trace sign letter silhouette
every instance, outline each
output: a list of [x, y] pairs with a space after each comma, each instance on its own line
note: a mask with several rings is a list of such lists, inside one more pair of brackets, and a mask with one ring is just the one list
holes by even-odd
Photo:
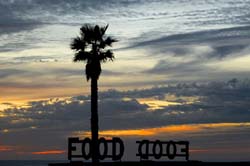
[[[140, 159], [144, 159], [148, 161], [149, 157], [154, 157], [155, 159], [159, 159], [164, 156], [166, 156], [171, 160], [175, 158], [176, 157], [185, 157], [186, 160], [189, 160], [189, 142], [187, 141], [161, 141], [157, 140], [155, 141], [144, 140], [140, 141], [137, 141], [135, 142], [139, 144], [138, 149], [138, 153], [135, 155], [140, 157]], [[150, 148], [151, 150], [151, 151], [149, 150]], [[144, 151], [142, 150], [145, 149]]]
[[[103, 160], [107, 158], [111, 158], [113, 160], [121, 160], [122, 156], [123, 158], [124, 150], [124, 145], [123, 141], [119, 138], [117, 137], [115, 137], [111, 140], [107, 140], [104, 138], [100, 138], [98, 141], [99, 148], [99, 152], [98, 159]], [[90, 138], [86, 138], [83, 140], [79, 140], [79, 138], [69, 138], [68, 141], [68, 159], [71, 160], [75, 158], [82, 158], [86, 160], [88, 160], [91, 158], [92, 154], [91, 148], [92, 144], [92, 140]], [[74, 144], [81, 144], [81, 154], [74, 154], [71, 152], [76, 152], [77, 150], [77, 146]], [[111, 143], [112, 146], [111, 153], [108, 152], [110, 152], [108, 148], [108, 143]], [[101, 154], [100, 150], [100, 146], [103, 145], [103, 151]], [[86, 152], [86, 148], [87, 146], [89, 147], [88, 150], [88, 152]], [[117, 151], [117, 147], [119, 147], [119, 151]]]

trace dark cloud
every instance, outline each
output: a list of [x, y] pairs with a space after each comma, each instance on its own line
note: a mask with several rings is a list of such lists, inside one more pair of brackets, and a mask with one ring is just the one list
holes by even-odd
[[[53, 1], [43, 0], [26, 0], [22, 1], [10, 0], [0, 2], [0, 19], [1, 23], [0, 28], [0, 34], [8, 34], [12, 32], [30, 31], [36, 28], [40, 29], [45, 26], [62, 24], [73, 25], [79, 26], [87, 22], [98, 22], [102, 23], [106, 22], [112, 22], [116, 27], [116, 18], [126, 18], [117, 24], [120, 26], [128, 25], [128, 31], [136, 31], [136, 27], [131, 27], [131, 18], [135, 19], [135, 26], [142, 20], [146, 20], [144, 28], [148, 27], [147, 24], [154, 26], [149, 30], [144, 30], [147, 32], [141, 33], [141, 30], [136, 33], [137, 38], [130, 41], [142, 41], [141, 43], [137, 43], [130, 48], [143, 46], [151, 49], [154, 54], [171, 52], [178, 56], [194, 53], [192, 49], [188, 47], [182, 48], [185, 44], [189, 45], [193, 43], [199, 44], [208, 42], [213, 43], [213, 41], [218, 39], [218, 41], [213, 47], [214, 51], [207, 57], [223, 58], [237, 51], [244, 49], [248, 44], [237, 41], [237, 47], [232, 44], [218, 44], [221, 39], [232, 40], [236, 43], [235, 38], [243, 37], [245, 32], [245, 39], [248, 36], [249, 30], [243, 27], [229, 30], [224, 30], [206, 31], [191, 33], [187, 33], [186, 27], [196, 30], [200, 27], [205, 27], [214, 24], [217, 20], [220, 24], [247, 25], [249, 13], [247, 1], [238, 2], [236, 7], [232, 1], [222, 1], [214, 2], [211, 4], [218, 4], [212, 7], [206, 4], [206, 0], [198, 3], [195, 1], [171, 1], [163, 2], [158, 0], [150, 1], [132, 0], [134, 1], [112, 0], [105, 1], [95, 0], [77, 1], [57, 0]], [[23, 41], [19, 39], [17, 43], [16, 39], [13, 43], [7, 42], [0, 47], [0, 51], [4, 52], [9, 51], [20, 50], [41, 42], [43, 33], [39, 39], [28, 38]], [[176, 18], [179, 26], [184, 28], [175, 33], [176, 27], [165, 27], [162, 24], [170, 25], [165, 21], [169, 19]], [[161, 6], [170, 6], [170, 9], [181, 6], [191, 6], [194, 10], [188, 10], [188, 7], [176, 12], [171, 10], [165, 11], [160, 9]], [[162, 37], [155, 40], [151, 40], [156, 36], [150, 33], [161, 35], [170, 34], [179, 34], [170, 36]], [[147, 22], [147, 19], [159, 19], [160, 25]], [[122, 37], [123, 30], [118, 33], [113, 30], [117, 35]], [[153, 7], [159, 10], [149, 10], [149, 7]], [[147, 39], [143, 37], [151, 34]], [[15, 38], [15, 36], [9, 36], [9, 38]], [[237, 35], [239, 31], [243, 34]], [[151, 41], [144, 41], [149, 38]], [[161, 18], [166, 16], [166, 20]], [[182, 22], [178, 21], [181, 17]], [[204, 19], [207, 15], [208, 19]], [[26, 42], [29, 40], [33, 42]], [[226, 22], [227, 19], [230, 23]], [[167, 33], [169, 31], [172, 33]]]
[[[250, 106], [248, 101], [250, 92], [250, 84], [249, 80], [240, 81], [236, 79], [226, 82], [194, 83], [171, 85], [163, 87], [134, 91], [121, 92], [113, 90], [104, 92], [100, 92], [99, 110], [101, 129], [119, 129], [157, 127], [174, 124], [201, 123], [239, 122], [246, 122], [250, 121]], [[2, 126], [10, 129], [14, 128], [28, 128], [35, 125], [38, 129], [69, 130], [88, 130], [89, 126], [90, 112], [90, 96], [80, 96], [65, 100], [52, 99], [43, 101], [31, 102], [29, 108], [11, 108], [5, 111], [8, 122], [6, 120]], [[144, 104], [139, 103], [138, 98], [153, 98], [168, 101], [162, 97], [166, 95], [174, 95], [177, 97], [172, 101], [181, 103], [181, 105], [175, 105], [164, 107], [161, 109], [153, 111], [148, 111], [149, 106]], [[198, 97], [199, 99], [191, 103], [182, 98], [183, 96], [190, 97]]]
[[[69, 85], [70, 88], [72, 85], [72, 77], [84, 77], [85, 79], [85, 69], [84, 65], [82, 69], [59, 68], [55, 68], [51, 67], [44, 70], [44, 68], [30, 70], [29, 68], [25, 68], [21, 69], [19, 68], [15, 69], [9, 68], [4, 68], [0, 69], [0, 76], [3, 80], [0, 80], [0, 86], [4, 87], [23, 88], [47, 88], [60, 87], [64, 87], [68, 85]], [[15, 65], [23, 65], [25, 62], [34, 61], [37, 63], [50, 62], [55, 61], [55, 63], [58, 62], [54, 59], [52, 59], [40, 56], [37, 56], [33, 57], [25, 57], [15, 58], [16, 64], [11, 64], [12, 66]], [[102, 73], [105, 76], [120, 76], [124, 73], [107, 70], [103, 70]], [[41, 82], [40, 81], [36, 82], [32, 81], [36, 78], [39, 78], [39, 80], [45, 80]], [[25, 79], [26, 81], [24, 82], [21, 80]], [[5, 63], [4, 66], [8, 66]], [[12, 79], [15, 78], [15, 80]], [[64, 82], [63, 84], [61, 83]]]
[[159, 60], [157, 64], [152, 68], [148, 70], [144, 71], [145, 73], [156, 74], [170, 75], [173, 77], [179, 75], [177, 76], [184, 75], [185, 75], [189, 73], [194, 73], [198, 71], [201, 72], [202, 70], [205, 72], [207, 72], [207, 68], [206, 68], [203, 66], [202, 66], [201, 62], [198, 61], [182, 63], [181, 64], [177, 63], [173, 63], [169, 62], [166, 60]]
[[[188, 33], [167, 36], [152, 40], [140, 42], [135, 43], [126, 49], [141, 49], [149, 51], [146, 54], [151, 58], [152, 56], [159, 60], [151, 69], [147, 69], [142, 73], [153, 74], [160, 74], [172, 79], [173, 80], [184, 80], [188, 79], [195, 80], [217, 79], [223, 77], [224, 79], [228, 79], [236, 74], [242, 78], [247, 74], [243, 71], [238, 73], [234, 68], [229, 69], [229, 71], [217, 68], [213, 66], [206, 64], [211, 64], [228, 60], [232, 60], [241, 57], [245, 56], [249, 53], [250, 43], [250, 39], [248, 34], [250, 33], [250, 26], [245, 26], [241, 27], [237, 27], [224, 29], [203, 31]], [[234, 70], [236, 72], [228, 72]]]
[[[0, 21], [7, 25], [14, 25], [12, 24], [20, 25], [24, 23], [25, 27], [20, 26], [19, 30], [25, 29], [28, 24], [39, 24], [43, 23], [54, 24], [60, 23], [69, 24], [82, 23], [82, 19], [78, 19], [74, 16], [85, 16], [86, 21], [93, 22], [93, 20], [108, 20], [116, 18], [126, 18], [126, 20], [136, 19], [148, 21], [158, 19], [166, 23], [162, 18], [166, 16], [166, 20], [174, 18], [176, 19], [178, 23], [186, 27], [195, 28], [219, 25], [245, 25], [249, 24], [249, 5], [248, 1], [237, 1], [237, 6], [232, 0], [228, 1], [221, 0], [214, 2], [210, 2], [209, 4], [204, 0], [198, 2], [194, 0], [188, 1], [177, 1], [143, 0], [108, 0], [104, 1], [98, 0], [83, 0], [85, 1], [74, 0], [70, 1], [66, 0], [56, 0], [52, 1], [48, 0], [24, 0], [20, 1], [14, 0], [0, 0]], [[18, 31], [18, 29], [13, 29], [9, 28], [9, 31]], [[180, 10], [180, 6], [186, 6]], [[171, 10], [175, 8], [178, 10]]]
[[29, 11], [29, 6], [27, 5], [27, 1], [12, 1], [6, 0], [8, 1], [1, 0], [0, 3], [0, 35], [5, 34], [14, 33], [12, 32], [28, 31], [33, 29], [39, 26], [41, 23], [40, 21], [23, 17], [25, 13]]
[[211, 51], [206, 54], [202, 57], [213, 58], [222, 58], [233, 54], [241, 51], [246, 48], [250, 45], [250, 39], [248, 35], [246, 35], [250, 33], [250, 26], [244, 26], [242, 27], [236, 27], [224, 29], [203, 31], [188, 33], [173, 35], [167, 36], [152, 40], [135, 43], [129, 48], [147, 48], [154, 53], [172, 53], [176, 56], [183, 56], [192, 55], [196, 51], [193, 49], [194, 45], [199, 46], [206, 45], [211, 47], [213, 51]]
[[63, 15], [65, 16], [78, 14], [93, 15], [93, 17], [96, 13], [96, 11], [101, 11], [108, 10], [113, 6], [126, 6], [136, 4], [141, 2], [139, 1], [123, 1], [109, 0], [105, 1], [97, 0], [88, 0], [84, 1], [72, 0], [71, 1], [65, 0], [56, 0], [52, 1], [48, 0], [24, 0], [20, 1], [12, 0], [0, 0], [0, 19], [3, 28], [8, 26], [9, 32], [13, 32], [18, 31], [18, 28], [15, 29], [15, 26], [19, 26], [20, 30], [28, 28], [31, 24], [54, 23], [60, 23], [58, 17]]
[[[208, 62], [212, 63], [216, 62], [215, 60], [211, 61], [206, 60], [200, 61], [198, 61], [200, 60], [183, 63], [173, 63], [169, 62], [166, 60], [160, 60], [150, 69], [146, 70], [141, 73], [143, 73], [151, 75], [151, 74], [156, 75], [161, 75], [171, 82], [188, 81], [204, 81], [221, 80], [225, 80], [230, 79], [237, 76], [238, 78], [243, 79], [248, 78], [248, 75], [249, 71], [238, 71], [231, 68], [228, 70], [221, 70], [215, 67], [210, 67], [205, 64]], [[159, 84], [164, 84], [164, 82], [156, 82]]]
[[3, 79], [10, 76], [22, 74], [24, 71], [23, 70], [11, 69], [1, 69], [0, 72], [0, 78]]
[[[5, 34], [16, 33], [22, 31], [29, 31], [39, 27], [41, 27], [41, 23], [37, 22], [33, 21], [35, 22], [27, 22], [26, 24], [24, 20], [22, 20], [15, 22], [17, 20], [13, 20], [12, 19], [13, 23], [6, 23], [6, 21], [4, 20], [5, 23], [0, 24], [0, 35]], [[9, 19], [11, 20], [10, 18], [6, 18], [6, 17], [3, 19], [9, 20]], [[1, 52], [2, 50], [4, 48], [1, 48]]]
[[[161, 127], [166, 125], [183, 124], [236, 123], [249, 122], [250, 112], [249, 108], [250, 80], [241, 80], [233, 79], [226, 82], [188, 83], [171, 84], [161, 87], [156, 87], [149, 89], [139, 90], [121, 91], [111, 90], [99, 93], [99, 116], [100, 130], [117, 129], [135, 129], [157, 127]], [[27, 153], [37, 150], [38, 151], [52, 149], [66, 149], [67, 142], [67, 138], [80, 131], [89, 131], [90, 127], [90, 96], [77, 96], [66, 99], [54, 99], [30, 102], [28, 108], [10, 108], [3, 111], [0, 123], [1, 131], [2, 144], [11, 146], [18, 151], [21, 149]], [[192, 149], [209, 149], [212, 151], [216, 148], [239, 148], [244, 149], [249, 142], [249, 127], [245, 126], [241, 126], [224, 129], [211, 128], [207, 124], [204, 130], [196, 132], [191, 131], [186, 133], [181, 132], [174, 134], [170, 132], [147, 137], [150, 139], [176, 139], [176, 135], [180, 139], [189, 140], [192, 144]], [[164, 106], [160, 109], [149, 111], [149, 106], [145, 104], [141, 104], [138, 98], [153, 98], [159, 100], [177, 102], [181, 103], [181, 105]], [[133, 138], [125, 138], [126, 148], [126, 153], [125, 158], [136, 159], [129, 154], [135, 151], [135, 139], [140, 139], [139, 137]], [[202, 155], [192, 154], [192, 157], [196, 157], [208, 160], [207, 156]], [[190, 102], [188, 98], [196, 98], [196, 100]], [[173, 98], [169, 98], [165, 96], [176, 96]], [[214, 144], [209, 143], [210, 139]], [[216, 151], [212, 154], [217, 154]]]

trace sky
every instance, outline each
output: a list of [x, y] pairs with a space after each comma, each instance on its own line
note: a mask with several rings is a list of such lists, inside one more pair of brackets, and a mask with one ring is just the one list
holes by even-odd
[[108, 138], [118, 136], [122, 138], [126, 145], [124, 160], [139, 160], [135, 155], [137, 150], [135, 141], [144, 139], [155, 140], [190, 140], [190, 159], [206, 161], [250, 161], [250, 155], [250, 16], [250, 0], [244, 0], [95, 0], [0, 0], [0, 133], [0, 159], [66, 159], [67, 153], [67, 138], [77, 136], [81, 138], [89, 137], [90, 121], [90, 83], [86, 81], [84, 69], [85, 63], [72, 63], [74, 53], [70, 48], [70, 41], [79, 34], [80, 27], [86, 23], [103, 26], [109, 24], [106, 34], [119, 40], [112, 47], [116, 58], [113, 62], [102, 64], [103, 71], [99, 81], [99, 104], [100, 136]]

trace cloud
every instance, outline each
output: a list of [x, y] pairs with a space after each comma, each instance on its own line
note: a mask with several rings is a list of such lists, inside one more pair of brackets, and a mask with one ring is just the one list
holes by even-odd
[[[239, 71], [237, 65], [241, 66], [242, 62], [237, 62], [238, 58], [243, 58], [248, 56], [250, 52], [249, 50], [250, 46], [250, 39], [247, 34], [250, 33], [250, 29], [249, 26], [240, 26], [242, 27], [237, 27], [213, 30], [200, 31], [166, 36], [151, 40], [133, 43], [131, 46], [123, 49], [134, 49], [145, 52], [146, 58], [154, 58], [156, 61], [153, 67], [146, 69], [141, 73], [152, 75], [160, 75], [165, 76], [166, 79], [177, 80], [203, 80], [223, 78], [228, 79], [237, 75], [243, 78], [250, 69], [246, 69]], [[235, 61], [235, 66], [226, 64], [234, 61]]]
[[[72, 63], [63, 64], [65, 62], [60, 62], [48, 57], [44, 56], [34, 56], [30, 57], [20, 57], [14, 58], [11, 64], [2, 64], [2, 68], [0, 70], [0, 76], [3, 80], [0, 80], [0, 85], [3, 87], [24, 88], [45, 88], [62, 87], [66, 86], [68, 87], [72, 87], [72, 82], [78, 78], [85, 78], [85, 65], [82, 64], [83, 67], [80, 68], [72, 67]], [[103, 69], [102, 74], [105, 76], [120, 76], [124, 73]], [[34, 78], [44, 81], [42, 83], [33, 81]], [[29, 65], [32, 63], [36, 65], [35, 68]], [[60, 64], [64, 65], [64, 68], [61, 67]], [[62, 79], [64, 82], [62, 85]], [[46, 70], [43, 68], [46, 67]], [[43, 63], [48, 62], [45, 64]], [[74, 80], [71, 79], [74, 78]], [[15, 70], [14, 68], [15, 65]]]
[[[206, 84], [200, 84], [196, 83], [190, 84], [180, 84], [173, 86], [162, 87], [143, 90], [122, 92], [114, 91], [100, 92], [99, 110], [101, 129], [127, 129], [150, 127], [157, 127], [166, 125], [177, 124], [235, 122], [248, 122], [250, 113], [248, 100], [249, 96], [249, 91], [250, 84], [248, 80], [239, 81], [235, 79], [228, 82], [213, 82]], [[90, 110], [90, 96], [79, 96], [63, 100], [56, 99], [33, 102], [29, 103], [29, 108], [10, 108], [4, 111], [4, 117], [10, 121], [3, 126], [7, 129], [25, 128], [33, 129], [29, 127], [35, 126], [35, 129], [72, 130], [76, 128], [80, 130], [87, 130], [89, 126]], [[139, 98], [151, 98], [153, 103], [155, 98], [164, 101], [170, 101], [180, 103], [177, 105], [161, 106], [160, 108], [150, 112], [150, 105], [140, 102]], [[164, 96], [175, 95], [174, 100], [167, 100]], [[199, 98], [191, 102], [184, 96], [191, 98]]]
[[0, 77], [3, 78], [10, 77], [8, 76], [14, 75], [18, 75], [24, 72], [25, 71], [14, 69], [1, 69], [0, 72]]
[[51, 62], [55, 61], [56, 63], [57, 59], [53, 59], [49, 56], [20, 56], [18, 57], [13, 58], [13, 61], [20, 62], [20, 63], [24, 62], [22, 63], [27, 62], [33, 62], [31, 61], [38, 62]]
[[[18, 29], [11, 29], [16, 27], [11, 25], [24, 25], [25, 29], [29, 24], [56, 23], [67, 23], [67, 21], [70, 21], [68, 17], [72, 18], [71, 17], [75, 15], [79, 15], [84, 14], [85, 16], [89, 16], [93, 17], [97, 14], [99, 15], [96, 11], [102, 11], [107, 17], [108, 13], [103, 11], [111, 10], [109, 9], [113, 6], [119, 7], [122, 6], [127, 6], [140, 3], [140, 1], [123, 1], [107, 0], [109, 1], [91, 0], [82, 1], [74, 0], [70, 1], [66, 0], [56, 0], [52, 1], [46, 0], [25, 0], [21, 1], [11, 0], [6, 1], [2, 0], [0, 2], [1, 15], [0, 16], [0, 21], [5, 23], [2, 25], [7, 25], [11, 26], [9, 31], [11, 32], [18, 31]], [[64, 18], [60, 17], [64, 14]], [[23, 27], [19, 27], [21, 31]], [[63, 19], [66, 18], [67, 20]]]
[[32, 152], [32, 154], [39, 155], [49, 155], [54, 154], [52, 155], [59, 154], [63, 154], [67, 152], [64, 150], [46, 150], [48, 151], [44, 151]]
[[223, 29], [202, 31], [187, 33], [172, 35], [167, 36], [152, 40], [145, 41], [132, 44], [129, 48], [140, 48], [142, 47], [148, 49], [154, 53], [173, 53], [174, 56], [185, 56], [194, 54], [195, 48], [203, 47], [204, 48], [205, 46], [213, 48], [206, 54], [202, 56], [207, 56], [207, 58], [222, 58], [237, 52], [239, 52], [250, 45], [250, 40], [247, 35], [250, 31], [250, 26], [242, 26], [240, 27], [236, 27]]
[[12, 151], [13, 149], [13, 147], [4, 145], [0, 145], [0, 152]]
[[207, 73], [207, 68], [203, 66], [201, 62], [197, 61], [182, 63], [181, 64], [177, 63], [168, 62], [167, 60], [159, 60], [156, 65], [152, 68], [148, 70], [144, 71], [144, 73], [153, 74], [168, 75], [172, 77], [181, 76], [183, 76], [190, 73], [196, 73], [197, 71], [202, 72], [202, 71], [206, 73]]
[[[185, 30], [192, 29], [197, 29], [225, 25], [247, 25], [249, 22], [248, 15], [249, 17], [249, 1], [237, 1], [237, 6], [232, 0], [228, 1], [220, 0], [209, 4], [204, 0], [198, 2], [194, 0], [190, 1], [165, 1], [155, 0], [151, 1], [131, 0], [127, 1], [121, 0], [108, 0], [104, 1], [96, 0], [88, 0], [82, 1], [74, 0], [70, 1], [64, 0], [56, 0], [52, 1], [46, 0], [25, 0], [21, 1], [11, 0], [2, 0], [0, 3], [0, 21], [10, 25], [14, 23], [41, 24], [41, 23], [50, 24], [67, 24], [71, 25], [76, 24], [82, 24], [82, 20], [89, 22], [114, 22], [115, 25], [117, 20], [123, 20], [125, 25], [129, 26], [125, 30], [131, 30], [130, 21], [132, 20], [136, 22], [136, 25], [140, 25], [142, 20], [145, 24], [153, 26], [153, 31], [163, 32], [161, 31], [167, 27], [160, 24], [154, 20], [159, 20], [160, 22], [165, 23], [170, 31], [180, 29], [180, 33], [184, 28]], [[132, 27], [136, 31], [140, 34], [142, 33], [136, 29]], [[152, 31], [150, 26], [148, 30]], [[176, 25], [177, 22], [181, 26]], [[147, 28], [147, 25], [142, 28]], [[12, 30], [17, 31], [18, 29]]]
[[[238, 134], [239, 138], [245, 142], [245, 131], [249, 128], [243, 124], [249, 124], [250, 120], [249, 100], [250, 84], [250, 80], [243, 80], [233, 79], [226, 82], [213, 82], [199, 83], [200, 82], [189, 83], [169, 84], [161, 87], [154, 87], [150, 89], [123, 91], [110, 90], [99, 93], [99, 121], [101, 133], [105, 134], [120, 133], [125, 137], [128, 135], [136, 135], [136, 138], [148, 133], [150, 138], [161, 137], [166, 139], [166, 131], [168, 139], [173, 137], [186, 138], [193, 142], [192, 147], [212, 148], [212, 146], [203, 142], [209, 139], [214, 139], [214, 141], [219, 143], [221, 139], [233, 138], [232, 132]], [[32, 148], [24, 150], [29, 153], [47, 151], [47, 149], [66, 149], [66, 138], [75, 134], [88, 133], [90, 126], [90, 96], [86, 95], [57, 99], [44, 100], [29, 102], [27, 107], [16, 107], [12, 105], [7, 109], [4, 109], [1, 113], [0, 129], [4, 145], [12, 146], [14, 141], [15, 145], [32, 146]], [[167, 105], [152, 109], [149, 103], [142, 100], [157, 104], [158, 101], [173, 102], [180, 103], [175, 105]], [[178, 129], [186, 131], [184, 132], [173, 132]], [[32, 134], [32, 139], [26, 137]], [[19, 140], [12, 140], [18, 136]]]
[[[163, 2], [158, 0], [150, 1], [132, 0], [134, 1], [110, 0], [103, 2], [99, 0], [73, 1], [61, 0], [63, 1], [55, 1], [25, 0], [23, 1], [0, 1], [2, 14], [0, 20], [3, 20], [2, 28], [2, 34], [8, 34], [7, 38], [2, 38], [4, 42], [0, 43], [0, 51], [4, 52], [19, 51], [25, 49], [38, 46], [36, 45], [47, 43], [47, 47], [52, 44], [47, 40], [58, 40], [60, 44], [71, 37], [64, 37], [70, 30], [87, 22], [105, 24], [109, 21], [110, 25], [109, 31], [120, 39], [121, 44], [127, 44], [131, 42], [140, 41], [140, 43], [134, 43], [136, 47], [145, 47], [152, 51], [151, 55], [155, 55], [172, 53], [175, 56], [188, 56], [194, 53], [198, 54], [199, 51], [192, 48], [191, 43], [200, 44], [211, 39], [216, 40], [220, 35], [223, 39], [226, 35], [237, 37], [238, 31], [245, 32], [247, 37], [248, 31], [240, 27], [232, 28], [230, 32], [226, 30], [203, 31], [220, 17], [218, 22], [224, 22], [221, 20], [229, 20], [234, 23], [233, 25], [238, 26], [243, 24], [237, 22], [246, 22], [249, 14], [247, 1], [243, 1], [237, 2], [237, 8], [231, 0], [226, 2], [222, 1], [217, 2], [216, 5], [207, 5], [205, 1], [198, 2], [179, 1]], [[223, 58], [228, 56], [245, 48], [245, 44], [237, 40], [238, 45], [223, 43], [212, 45], [208, 53], [200, 56], [219, 58]], [[217, 27], [212, 27], [218, 29], [222, 27], [233, 27], [225, 23]], [[12, 32], [21, 32], [17, 35], [13, 35]], [[180, 6], [187, 6], [187, 8], [180, 8]], [[189, 6], [194, 10], [190, 11]], [[217, 16], [215, 13], [221, 13]], [[76, 34], [72, 31], [73, 36]], [[175, 8], [179, 10], [171, 10]], [[208, 15], [208, 19], [204, 18]], [[227, 37], [227, 41], [231, 38]], [[130, 48], [134, 48], [133, 44]], [[188, 44], [184, 47], [187, 42]]]
[[0, 28], [0, 35], [6, 34], [15, 33], [22, 31], [28, 31], [38, 27], [38, 26], [42, 23], [37, 20], [23, 17], [23, 15], [27, 12], [29, 8], [25, 2], [25, 1], [19, 2], [21, 1], [12, 1], [6, 0], [8, 1], [1, 0], [0, 3], [0, 23], [1, 21]]

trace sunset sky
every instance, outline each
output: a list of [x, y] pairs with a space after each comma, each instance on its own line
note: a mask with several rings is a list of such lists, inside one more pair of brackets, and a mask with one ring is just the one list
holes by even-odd
[[126, 145], [124, 160], [136, 160], [136, 140], [148, 139], [153, 140], [186, 140], [190, 141], [191, 160], [216, 161], [250, 161], [250, 0], [71, 0], [0, 0], [0, 159], [67, 159], [67, 137], [78, 136], [82, 138], [89, 136], [90, 122], [90, 83], [86, 81], [83, 63], [72, 63], [74, 53], [70, 48], [70, 41], [79, 34], [80, 27], [86, 23], [102, 25], [110, 24], [106, 34], [120, 40], [112, 46], [116, 59], [103, 65], [103, 70], [99, 82], [99, 105], [100, 135], [109, 138], [115, 136], [121, 137]]

